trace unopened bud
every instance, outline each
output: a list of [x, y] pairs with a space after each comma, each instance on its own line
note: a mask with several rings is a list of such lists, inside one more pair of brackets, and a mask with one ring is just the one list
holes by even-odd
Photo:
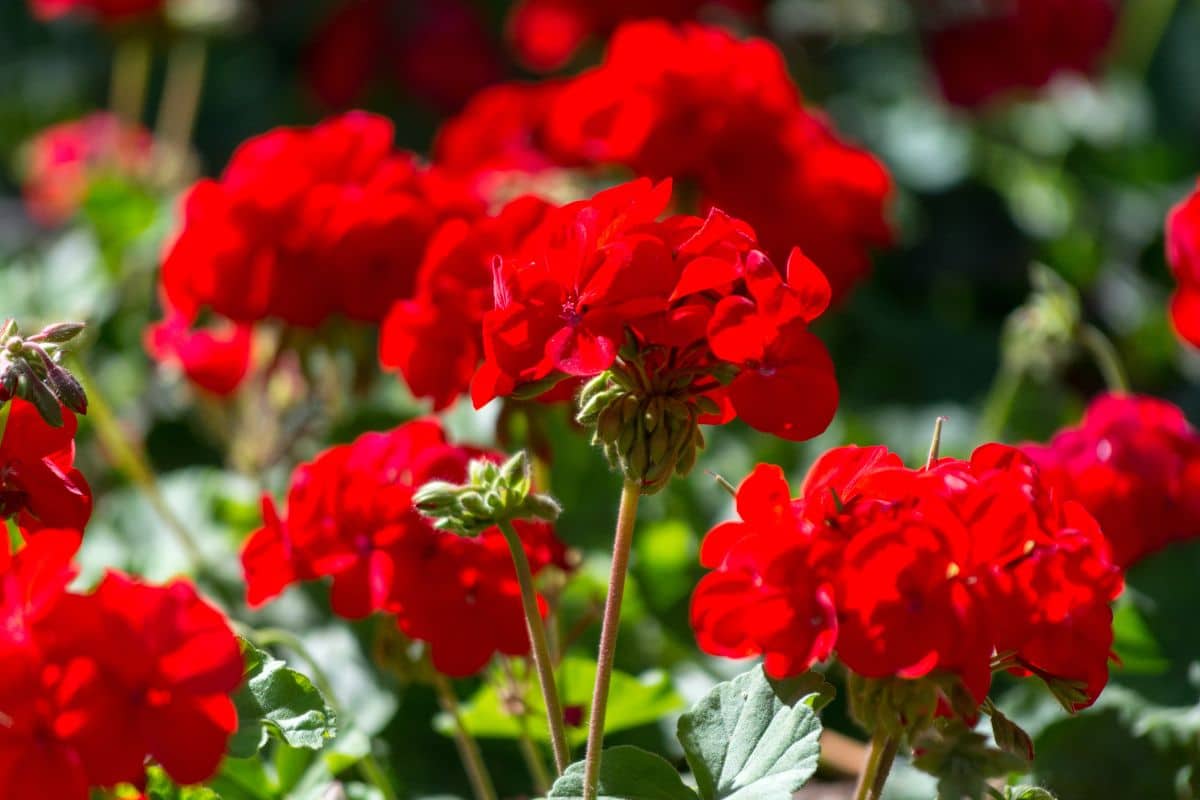
[[28, 337], [28, 341], [52, 344], [63, 344], [71, 341], [77, 337], [86, 327], [84, 323], [70, 322], [61, 322], [46, 327], [32, 336]]
[[455, 507], [457, 503], [460, 487], [445, 481], [433, 481], [421, 487], [413, 496], [413, 504], [419, 510], [426, 513], [435, 512]]
[[43, 420], [52, 427], [58, 428], [63, 426], [64, 422], [61, 405], [56, 395], [42, 381], [28, 362], [21, 360], [12, 362], [20, 374], [17, 395], [31, 403], [38, 411]]
[[47, 373], [47, 379], [50, 387], [65, 407], [79, 414], [86, 414], [88, 407], [87, 396], [80, 382], [67, 370], [60, 365], [46, 359], [44, 363]]

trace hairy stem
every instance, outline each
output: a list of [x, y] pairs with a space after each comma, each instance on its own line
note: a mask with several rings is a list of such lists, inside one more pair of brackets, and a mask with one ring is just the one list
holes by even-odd
[[885, 733], [879, 729], [873, 736], [865, 765], [858, 781], [853, 800], [879, 800], [898, 751], [899, 738]]
[[626, 479], [621, 493], [608, 593], [604, 612], [587, 742], [584, 781], [584, 800], [597, 800], [597, 788], [600, 771], [605, 716], [617, 641], [621, 608], [640, 493], [639, 484]]
[[1079, 332], [1079, 343], [1090, 353], [1110, 392], [1122, 394], [1129, 392], [1129, 382], [1115, 346], [1099, 329], [1091, 325], [1084, 325]]
[[557, 689], [545, 628], [541, 617], [531, 569], [523, 544], [511, 521], [504, 520], [498, 525], [508, 544], [515, 567], [531, 645], [531, 658], [537, 674], [546, 711], [557, 773], [562, 775], [570, 761], [570, 753], [566, 736], [562, 707]]
[[161, 179], [170, 186], [183, 175], [202, 92], [207, 55], [205, 42], [197, 38], [186, 37], [174, 42], [168, 56], [165, 83], [156, 126], [158, 139], [163, 151], [159, 166]]
[[476, 800], [497, 800], [497, 795], [490, 775], [484, 763], [477, 742], [467, 730], [463, 722], [457, 697], [446, 676], [432, 670], [432, 682], [440, 705], [443, 711], [451, 717], [454, 727], [454, 739], [473, 791]]
[[1001, 440], [1018, 393], [1024, 378], [1022, 371], [1015, 367], [1007, 364], [1002, 364], [985, 401], [980, 423], [982, 438], [988, 441], [997, 441]]

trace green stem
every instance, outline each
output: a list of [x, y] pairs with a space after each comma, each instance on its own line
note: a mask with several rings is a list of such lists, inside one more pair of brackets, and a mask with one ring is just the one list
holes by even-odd
[[925, 467], [928, 469], [932, 468], [937, 461], [939, 456], [943, 427], [948, 418], [944, 416], [938, 416], [935, 421], [934, 430], [929, 450]]
[[[300, 638], [291, 632], [280, 628], [263, 628], [250, 631], [252, 639], [261, 647], [279, 645], [291, 650], [308, 665], [314, 683], [336, 715], [341, 718], [344, 712], [337, 698], [328, 675]], [[386, 800], [398, 800], [398, 796], [385, 771], [370, 749], [358, 764], [363, 774], [380, 792]]]
[[621, 493], [608, 592], [603, 619], [586, 752], [583, 794], [584, 800], [596, 800], [601, 763], [605, 717], [620, 620], [620, 613], [629, 561], [640, 493], [639, 484], [626, 479]]
[[497, 800], [497, 795], [476, 741], [466, 728], [462, 718], [457, 698], [451, 685], [445, 676], [433, 669], [432, 674], [432, 683], [442, 710], [451, 717], [454, 727], [454, 739], [473, 791], [476, 800]]
[[534, 784], [534, 789], [539, 796], [545, 796], [549, 791], [553, 781], [547, 770], [540, 751], [530, 735], [526, 716], [522, 714], [517, 721], [520, 727], [518, 742], [522, 755]]
[[188, 559], [194, 572], [207, 570], [207, 561], [202, 551], [186, 526], [174, 513], [161, 490], [154, 471], [140, 444], [126, 435], [101, 389], [99, 383], [93, 379], [80, 358], [73, 358], [72, 371], [82, 385], [89, 400], [88, 419], [92, 421], [98, 438], [117, 468], [137, 487], [176, 539]]
[[207, 53], [205, 41], [192, 37], [184, 37], [175, 42], [169, 51], [164, 88], [156, 125], [158, 143], [163, 147], [163, 158], [160, 166], [162, 178], [169, 186], [183, 174], [203, 87]]
[[1141, 0], [1135, 3], [1128, 3], [1122, 11], [1121, 31], [1119, 37], [1119, 61], [1123, 66], [1139, 75], [1144, 75], [1149, 67], [1173, 16], [1178, 0]]
[[881, 730], [877, 730], [872, 738], [871, 744], [866, 763], [858, 781], [853, 800], [879, 800], [899, 747], [899, 738], [885, 733]]
[[997, 441], [1002, 439], [1006, 426], [1024, 377], [1021, 370], [1007, 364], [1002, 364], [985, 401], [980, 423], [982, 438], [988, 441]]
[[128, 124], [139, 124], [144, 107], [151, 59], [151, 49], [149, 41], [141, 32], [132, 32], [121, 37], [116, 46], [111, 70], [110, 89], [110, 106], [112, 111]]
[[1079, 343], [1089, 352], [1102, 375], [1109, 392], [1119, 394], [1129, 393], [1129, 382], [1117, 350], [1110, 340], [1097, 328], [1091, 325], [1084, 325], [1079, 331]]
[[505, 520], [497, 524], [506, 539], [515, 567], [531, 645], [531, 658], [536, 670], [546, 710], [556, 769], [560, 776], [570, 763], [570, 753], [566, 735], [562, 707], [558, 693], [544, 625], [540, 613], [531, 569], [524, 547], [516, 530], [510, 521]]

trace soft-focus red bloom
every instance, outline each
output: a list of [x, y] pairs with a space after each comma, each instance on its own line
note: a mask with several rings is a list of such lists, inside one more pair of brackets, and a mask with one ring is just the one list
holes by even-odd
[[1170, 317], [1177, 335], [1194, 347], [1200, 347], [1200, 187], [1171, 210], [1166, 223], [1166, 248], [1168, 261], [1178, 286], [1170, 301]]
[[27, 534], [46, 528], [67, 528], [82, 530], [90, 517], [92, 506], [91, 490], [84, 476], [74, 467], [76, 418], [70, 411], [63, 409], [64, 425], [58, 429], [48, 425], [31, 403], [19, 398], [12, 398], [7, 424], [0, 439], [0, 520], [15, 516], [18, 526]]
[[418, 273], [417, 288], [413, 299], [397, 302], [383, 324], [380, 340], [380, 360], [384, 366], [400, 370], [414, 395], [432, 398], [435, 411], [445, 408], [466, 391], [483, 355], [482, 320], [493, 305], [493, 259], [516, 253], [541, 222], [550, 207], [535, 198], [523, 198], [508, 205], [497, 215], [472, 224], [457, 220], [446, 223], [433, 235]]
[[[394, 614], [403, 633], [428, 643], [434, 665], [445, 674], [463, 676], [478, 672], [496, 652], [517, 656], [529, 651], [518, 584], [502, 532], [494, 528], [473, 539], [435, 530], [411, 503], [414, 491], [429, 480], [464, 481], [470, 459], [500, 455], [448, 444], [438, 423], [431, 419], [408, 423], [388, 433], [368, 433], [350, 444], [333, 448], [295, 470], [283, 518], [266, 502], [264, 527], [250, 536], [242, 555], [251, 605], [268, 601], [293, 582], [331, 576], [331, 602], [336, 614], [355, 619], [380, 611]], [[516, 522], [535, 573], [552, 563], [564, 566], [564, 549], [548, 524]]]
[[970, 107], [980, 106], [1012, 90], [1039, 90], [1061, 73], [1094, 74], [1115, 32], [1117, 12], [1114, 0], [991, 0], [981, 3], [951, 5], [933, 0], [915, 0], [928, 19], [927, 48], [943, 94], [953, 104]]
[[1112, 549], [1114, 562], [1125, 568], [1173, 542], [1200, 536], [1200, 434], [1191, 426], [1178, 406], [1150, 397], [1126, 395], [1105, 395], [1091, 403], [1079, 425], [1058, 432], [1047, 445], [1024, 445], [1023, 450], [1038, 463], [1044, 473], [1057, 482], [1068, 496], [1079, 501], [1095, 517]]
[[432, 231], [445, 219], [478, 213], [478, 204], [462, 187], [416, 161], [413, 155], [393, 150], [393, 125], [384, 118], [363, 113], [347, 113], [306, 129], [277, 129], [243, 143], [219, 180], [200, 180], [185, 197], [183, 228], [168, 250], [162, 270], [162, 286], [168, 303], [191, 320], [204, 308], [240, 323], [273, 318], [311, 328], [336, 315], [367, 323], [381, 321], [394, 301], [412, 294], [418, 265]]
[[472, 395], [477, 407], [493, 398], [572, 377], [594, 376], [610, 368], [627, 340], [636, 346], [626, 358], [639, 359], [652, 384], [663, 385], [691, 375], [690, 393], [708, 396], [724, 408], [721, 415], [703, 422], [724, 422], [736, 414], [754, 427], [795, 441], [811, 438], [827, 427], [837, 407], [838, 391], [830, 356], [806, 326], [827, 307], [831, 290], [823, 274], [797, 251], [789, 261], [787, 282], [759, 249], [749, 226], [713, 208], [707, 218], [679, 215], [658, 220], [670, 201], [670, 185], [641, 179], [597, 194], [594, 198], [553, 210], [520, 252], [497, 260], [494, 307], [483, 316], [484, 362], [472, 382]]
[[80, 119], [54, 125], [41, 132], [29, 143], [22, 178], [25, 202], [31, 216], [44, 225], [58, 225], [68, 220], [83, 201], [93, 180], [109, 174], [137, 177], [150, 167], [153, 143], [150, 133], [141, 127], [127, 123], [112, 113], [97, 112]]
[[178, 367], [190, 382], [204, 390], [218, 396], [227, 396], [235, 392], [249, 371], [253, 348], [253, 327], [245, 323], [234, 323], [224, 320], [211, 327], [194, 328], [186, 317], [168, 307], [165, 319], [150, 326], [146, 331], [145, 342], [146, 349], [155, 360]]
[[317, 33], [308, 53], [306, 69], [308, 83], [319, 99], [329, 107], [344, 108], [359, 101], [376, 77], [393, 80], [405, 91], [443, 110], [455, 110], [477, 91], [500, 78], [501, 68], [497, 45], [488, 34], [479, 9], [465, 0], [343, 0]]
[[486, 187], [490, 173], [578, 166], [622, 166], [654, 179], [672, 178], [696, 189], [699, 212], [714, 206], [747, 221], [756, 231], [765, 250], [780, 261], [797, 245], [829, 276], [835, 301], [868, 272], [870, 249], [890, 244], [892, 234], [885, 214], [892, 183], [886, 170], [871, 154], [842, 142], [825, 119], [804, 108], [779, 51], [764, 39], [740, 40], [720, 28], [649, 21], [622, 25], [614, 34], [602, 64], [578, 76], [538, 88], [511, 86], [492, 89], [444, 128], [436, 155], [459, 172], [476, 171], [475, 185]]
[[1110, 602], [1123, 586], [1095, 520], [1077, 503], [1063, 500], [1028, 458], [1015, 448], [990, 444], [977, 449], [969, 461], [943, 459], [922, 470], [908, 469], [883, 448], [837, 448], [815, 463], [797, 499], [792, 499], [779, 468], [760, 466], [737, 490], [740, 521], [716, 526], [705, 539], [701, 560], [712, 571], [702, 579], [693, 598], [692, 623], [703, 650], [727, 656], [765, 655], [767, 672], [780, 677], [799, 673], [833, 652], [850, 670], [868, 678], [955, 676], [979, 703], [989, 691], [994, 657], [1019, 674], [1035, 673], [1052, 682], [1076, 683], [1084, 689], [1078, 707], [1092, 703], [1107, 681], [1107, 661], [1112, 642]]
[[511, 10], [507, 25], [509, 38], [516, 54], [526, 66], [539, 71], [550, 71], [562, 68], [589, 38], [604, 39], [622, 22], [655, 18], [678, 22], [695, 19], [703, 11], [738, 13], [749, 18], [761, 12], [762, 0], [610, 0], [600, 3], [587, 0], [519, 0]]
[[78, 14], [94, 17], [105, 23], [121, 23], [141, 17], [159, 13], [163, 8], [165, 0], [30, 0], [30, 7], [35, 16], [44, 20], [49, 20], [72, 14]]

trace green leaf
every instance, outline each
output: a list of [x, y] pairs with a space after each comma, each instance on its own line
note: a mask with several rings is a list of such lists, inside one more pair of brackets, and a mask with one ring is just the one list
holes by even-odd
[[321, 694], [304, 675], [288, 668], [284, 662], [257, 648], [244, 639], [239, 639], [246, 664], [246, 679], [234, 700], [238, 710], [239, 728], [230, 742], [228, 754], [240, 758], [252, 757], [266, 742], [270, 734], [292, 747], [319, 750], [336, 732], [334, 713]]
[[[632, 746], [617, 746], [603, 751], [598, 786], [600, 800], [697, 800], [696, 792], [685, 785], [674, 767], [661, 757]], [[569, 766], [551, 789], [547, 798], [564, 798], [575, 800], [583, 796], [584, 762], [577, 762]]]
[[790, 706], [780, 700], [760, 667], [714, 688], [679, 720], [679, 737], [696, 779], [702, 800], [788, 800], [816, 771], [819, 753], [820, 724], [808, 697]]
[[[683, 707], [684, 701], [674, 690], [666, 673], [653, 672], [639, 678], [617, 671], [613, 675], [605, 727], [606, 734], [650, 724]], [[463, 722], [469, 732], [479, 738], [517, 739], [521, 732], [521, 721], [506, 710], [496, 686], [506, 679], [498, 672], [492, 681], [485, 683], [462, 707]], [[589, 707], [594, 685], [596, 665], [591, 659], [568, 656], [556, 673], [564, 707]], [[523, 701], [527, 711], [525, 720], [530, 735], [535, 741], [550, 742], [540, 687], [522, 662], [514, 662], [514, 673], [525, 689]], [[582, 745], [587, 739], [586, 722], [568, 729], [568, 739], [572, 746]], [[435, 728], [446, 736], [453, 736], [453, 722], [444, 714], [435, 719]]]
[[790, 706], [803, 701], [818, 712], [835, 699], [837, 692], [835, 686], [827, 681], [824, 675], [813, 669], [800, 675], [784, 679], [767, 678], [777, 698], [785, 704]]
[[159, 766], [150, 766], [147, 770], [147, 783], [145, 793], [148, 800], [221, 800], [220, 796], [212, 790], [204, 787], [181, 787], [175, 784]]
[[989, 712], [994, 738], [998, 747], [1003, 751], [1027, 762], [1034, 759], [1034, 746], [1033, 741], [1029, 734], [1012, 720], [993, 707]]
[[1170, 660], [1165, 657], [1149, 626], [1146, 618], [1134, 597], [1136, 591], [1123, 593], [1114, 606], [1113, 628], [1114, 640], [1113, 649], [1119, 661], [1119, 665], [1116, 669], [1126, 674], [1149, 675], [1162, 675], [1171, 668]]
[[1053, 794], [1045, 788], [1040, 787], [1022, 786], [1016, 787], [1006, 787], [1004, 795], [1004, 800], [1056, 800]]

